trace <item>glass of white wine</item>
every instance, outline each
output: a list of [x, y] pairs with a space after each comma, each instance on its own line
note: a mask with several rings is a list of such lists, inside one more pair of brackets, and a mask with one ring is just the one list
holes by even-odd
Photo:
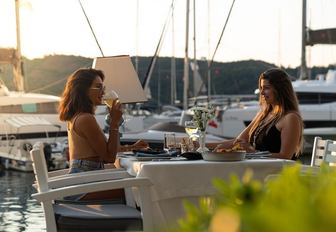
[[185, 130], [186, 132], [193, 141], [195, 141], [198, 137], [198, 129], [196, 125], [193, 121], [185, 121]]
[[110, 108], [111, 108], [114, 102], [114, 101], [118, 101], [119, 99], [119, 97], [117, 93], [113, 90], [109, 90], [108, 92], [104, 94], [103, 99], [104, 104], [105, 104]]
[[[119, 101], [119, 97], [117, 93], [113, 90], [110, 90], [108, 91], [104, 94], [103, 99], [104, 104], [108, 106], [110, 108], [112, 107], [115, 101]], [[122, 117], [120, 122], [120, 126], [124, 124], [125, 121], [123, 117]]]

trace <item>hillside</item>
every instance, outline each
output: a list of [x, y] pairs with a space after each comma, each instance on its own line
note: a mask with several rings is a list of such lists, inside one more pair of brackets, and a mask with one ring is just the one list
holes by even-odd
[[[25, 83], [27, 91], [60, 95], [64, 87], [67, 76], [77, 69], [83, 67], [91, 67], [93, 59], [77, 56], [53, 55], [38, 59], [31, 60], [25, 59], [24, 61]], [[250, 60], [245, 61], [241, 61], [224, 63], [214, 62], [211, 74], [212, 78], [212, 94], [252, 94], [257, 87], [257, 81], [259, 74], [267, 69], [276, 66], [262, 61]], [[170, 99], [170, 81], [171, 57], [160, 57], [157, 61], [150, 83], [150, 87], [153, 99], [157, 99], [160, 91], [160, 100], [161, 104], [167, 104]], [[183, 58], [176, 58], [177, 95], [178, 99], [182, 99], [183, 93]], [[151, 59], [150, 57], [139, 57], [139, 76], [141, 83], [144, 79]], [[1, 77], [10, 89], [14, 89], [11, 79], [11, 71], [10, 67], [2, 66]], [[205, 61], [198, 61], [199, 71], [202, 77], [206, 80], [207, 65]], [[327, 67], [314, 67], [311, 71], [313, 77], [318, 73], [326, 73]], [[286, 71], [295, 78], [298, 74], [298, 68], [287, 68]], [[192, 79], [189, 84], [192, 86]], [[191, 69], [189, 74], [192, 75]]]

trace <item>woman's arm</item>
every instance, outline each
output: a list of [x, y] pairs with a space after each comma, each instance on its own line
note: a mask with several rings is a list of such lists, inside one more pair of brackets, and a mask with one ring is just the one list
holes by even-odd
[[118, 101], [113, 101], [113, 105], [109, 108], [110, 119], [109, 136], [107, 144], [107, 153], [103, 160], [107, 162], [114, 162], [115, 160], [116, 155], [120, 146], [119, 135], [119, 128], [120, 122], [122, 118], [122, 114], [121, 103], [117, 100]]
[[141, 139], [138, 140], [134, 143], [130, 145], [121, 145], [118, 150], [119, 152], [123, 152], [135, 150], [140, 149], [145, 149], [149, 148], [149, 144], [145, 141]]
[[281, 145], [280, 152], [278, 153], [274, 153], [273, 152], [272, 157], [285, 159], [291, 159], [293, 155], [296, 151], [297, 147], [300, 142], [300, 138], [302, 135], [301, 118], [295, 113], [287, 113], [289, 114], [285, 115], [283, 119], [279, 121], [279, 122], [276, 126], [279, 131], [280, 129], [281, 135]]
[[224, 142], [217, 144], [218, 146], [215, 147], [215, 150], [220, 149], [225, 149], [232, 148], [235, 144], [239, 143], [241, 147], [247, 151], [248, 152], [252, 152], [256, 150], [249, 144], [249, 133], [251, 128], [254, 123], [254, 122], [259, 114], [259, 112], [254, 118], [250, 124], [234, 139], [224, 141]]

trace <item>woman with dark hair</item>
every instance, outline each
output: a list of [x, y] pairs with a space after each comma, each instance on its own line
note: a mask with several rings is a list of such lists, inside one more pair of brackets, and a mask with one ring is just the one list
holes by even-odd
[[105, 136], [102, 130], [99, 126], [94, 115], [96, 107], [102, 103], [104, 92], [104, 87], [103, 82], [105, 77], [102, 71], [93, 69], [79, 69], [69, 76], [61, 100], [59, 107], [59, 114], [60, 120], [67, 122], [68, 130], [68, 134], [70, 166], [70, 173], [94, 170], [103, 169], [105, 163], [114, 163], [119, 145], [119, 125], [122, 115], [121, 104], [116, 100], [109, 109], [110, 119], [110, 126], [108, 140]]
[[[79, 69], [69, 76], [63, 93], [61, 99], [59, 107], [59, 119], [67, 122], [68, 132], [69, 158], [70, 162], [69, 167], [69, 173], [74, 173], [104, 169], [104, 163], [114, 163], [116, 159], [116, 155], [118, 151], [126, 151], [130, 148], [140, 148], [149, 147], [147, 142], [140, 140], [129, 146], [120, 146], [119, 137], [119, 126], [122, 116], [121, 102], [117, 101], [113, 101], [112, 105], [108, 107], [110, 119], [109, 121], [108, 140], [97, 122], [94, 114], [97, 106], [102, 104], [104, 93], [105, 95], [105, 87], [103, 83], [105, 77], [102, 71], [90, 68], [88, 69]], [[118, 190], [105, 191], [68, 197], [67, 200], [93, 200], [102, 199], [107, 200], [111, 199], [116, 200], [123, 200], [123, 189]], [[118, 161], [115, 165], [118, 166]]]
[[214, 150], [226, 149], [238, 144], [248, 152], [263, 151], [268, 151], [272, 153], [272, 157], [287, 159], [296, 159], [301, 152], [303, 140], [302, 136], [303, 128], [303, 122], [299, 110], [297, 98], [291, 83], [289, 75], [281, 69], [273, 68], [262, 73], [259, 78], [259, 86], [260, 96], [259, 98], [260, 110], [250, 124], [234, 139], [225, 141], [218, 145]]

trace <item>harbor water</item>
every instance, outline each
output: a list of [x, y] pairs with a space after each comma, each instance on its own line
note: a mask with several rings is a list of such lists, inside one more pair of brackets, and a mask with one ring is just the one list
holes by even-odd
[[36, 192], [32, 186], [34, 179], [34, 173], [27, 173], [16, 171], [6, 170], [4, 171], [0, 171], [0, 232], [35, 232], [46, 231], [43, 211], [39, 203], [31, 197], [31, 194]]

